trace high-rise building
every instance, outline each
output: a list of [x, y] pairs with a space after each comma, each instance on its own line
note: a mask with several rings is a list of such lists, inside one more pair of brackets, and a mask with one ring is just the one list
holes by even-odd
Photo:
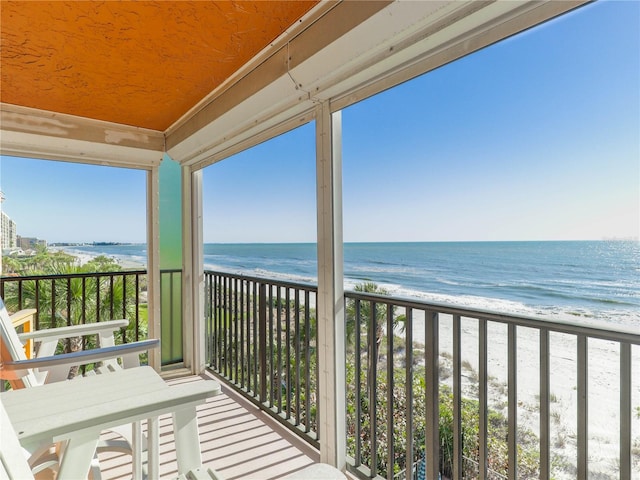
[[16, 224], [5, 212], [1, 212], [1, 247], [3, 250], [6, 249], [15, 248], [17, 245], [17, 231]]

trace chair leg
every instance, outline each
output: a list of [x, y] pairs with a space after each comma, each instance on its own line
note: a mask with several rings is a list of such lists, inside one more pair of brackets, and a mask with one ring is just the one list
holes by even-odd
[[174, 432], [178, 467], [178, 473], [183, 474], [191, 470], [199, 468], [202, 464], [199, 442], [197, 416], [195, 407], [181, 408], [173, 413]]
[[157, 417], [147, 419], [147, 446], [148, 444], [147, 453], [148, 478], [153, 479], [160, 478], [159, 465], [159, 419]]
[[95, 455], [100, 433], [99, 431], [90, 431], [86, 430], [84, 431], [76, 432], [68, 441], [61, 458], [60, 468], [58, 473], [57, 480], [76, 480], [79, 478], [86, 478], [91, 468], [91, 464]]

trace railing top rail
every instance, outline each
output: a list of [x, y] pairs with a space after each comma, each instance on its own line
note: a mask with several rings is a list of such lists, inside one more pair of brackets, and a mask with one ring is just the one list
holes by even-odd
[[390, 296], [381, 294], [350, 291], [345, 291], [345, 297], [358, 300], [373, 301], [378, 303], [396, 306], [479, 319], [538, 329], [545, 329], [549, 331], [577, 335], [584, 335], [593, 338], [640, 345], [640, 329], [634, 329], [602, 322], [594, 322], [583, 324], [559, 319], [551, 320], [532, 316], [512, 315], [487, 310], [466, 308], [442, 303], [430, 302]]
[[[602, 322], [592, 322], [585, 324], [558, 319], [553, 320], [531, 316], [511, 315], [493, 311], [480, 309], [472, 309], [453, 305], [371, 293], [351, 291], [345, 291], [345, 298], [356, 299], [421, 310], [461, 316], [538, 329], [545, 329], [555, 332], [577, 335], [584, 335], [593, 338], [640, 345], [640, 329], [634, 329]], [[105, 276], [140, 275], [146, 274], [147, 270], [121, 270], [123, 271], [19, 276], [6, 276], [0, 277], [0, 282], [15, 281], [56, 279]], [[317, 285], [288, 281], [284, 281], [220, 271], [206, 270], [205, 274], [216, 275], [231, 278], [236, 278], [249, 281], [267, 283], [273, 285], [313, 292], [317, 289]]]
[[4, 276], [0, 277], [0, 281], [4, 282], [7, 281], [41, 280], [53, 279], [74, 278], [105, 276], [139, 275], [143, 275], [148, 272], [145, 270], [119, 270], [121, 271], [101, 272], [66, 273], [60, 274], [27, 275], [13, 276]]
[[270, 278], [260, 277], [228, 272], [215, 271], [211, 270], [205, 270], [204, 273], [207, 274], [240, 279], [249, 281], [267, 283], [272, 285], [281, 286], [288, 288], [298, 289], [308, 291], [317, 291], [317, 285], [308, 283], [278, 280]]

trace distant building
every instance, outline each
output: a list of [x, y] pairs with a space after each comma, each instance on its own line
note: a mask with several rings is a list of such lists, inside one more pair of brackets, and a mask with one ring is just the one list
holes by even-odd
[[17, 248], [17, 231], [16, 224], [5, 212], [1, 212], [1, 246], [2, 250], [6, 249]]
[[37, 238], [31, 237], [24, 237], [17, 235], [17, 247], [21, 248], [24, 251], [31, 250], [35, 250], [37, 246], [42, 246], [47, 247], [47, 244], [46, 240], [41, 240]]

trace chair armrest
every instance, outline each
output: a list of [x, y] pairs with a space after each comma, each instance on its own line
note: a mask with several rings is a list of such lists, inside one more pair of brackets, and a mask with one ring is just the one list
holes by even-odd
[[159, 339], [151, 339], [141, 341], [124, 344], [108, 347], [98, 348], [89, 350], [32, 359], [4, 362], [0, 364], [0, 371], [5, 370], [9, 372], [13, 371], [40, 368], [47, 368], [65, 366], [69, 367], [102, 361], [136, 353], [140, 353], [159, 346]]
[[114, 332], [129, 325], [129, 321], [125, 319], [114, 320], [92, 323], [45, 329], [32, 332], [19, 334], [18, 336], [23, 342], [29, 339], [40, 341], [47, 339], [58, 339], [70, 338], [107, 332]]
[[11, 320], [13, 326], [16, 327], [21, 326], [25, 324], [30, 322], [35, 315], [37, 311], [36, 309], [23, 309], [9, 316]]

